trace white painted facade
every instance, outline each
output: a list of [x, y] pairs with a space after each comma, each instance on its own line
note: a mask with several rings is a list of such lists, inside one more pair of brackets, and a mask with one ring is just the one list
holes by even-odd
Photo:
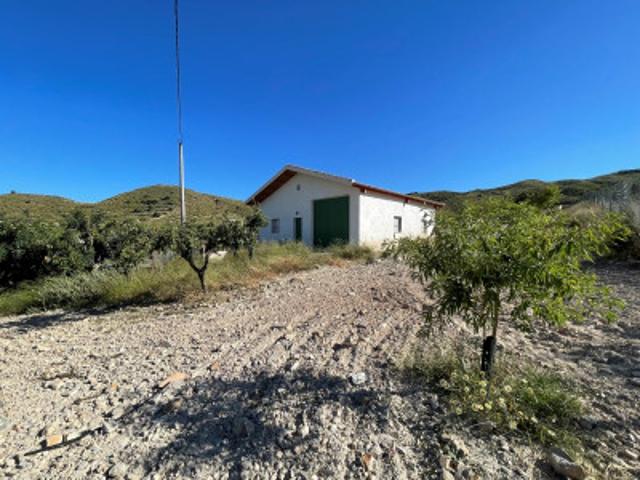
[[[293, 241], [295, 237], [295, 217], [302, 218], [302, 242], [313, 247], [314, 242], [313, 221], [313, 200], [349, 196], [349, 243], [370, 246], [378, 249], [385, 241], [408, 236], [413, 237], [430, 235], [438, 204], [417, 198], [385, 191], [371, 186], [372, 191], [350, 179], [325, 174], [293, 166], [286, 166], [250, 198], [247, 203], [257, 203], [269, 221], [268, 225], [260, 231], [260, 241]], [[260, 198], [260, 194], [284, 172], [292, 176], [264, 198]], [[272, 232], [272, 219], [279, 219], [279, 232]], [[399, 216], [401, 224], [401, 233], [396, 233], [393, 226], [399, 221], [393, 218]]]
[[[359, 194], [359, 229], [358, 244], [379, 247], [387, 240], [404, 237], [412, 237], [427, 236], [431, 233], [435, 219], [435, 208], [407, 202], [380, 194], [364, 192]], [[398, 233], [394, 233], [394, 217], [401, 217], [402, 231]]]
[[[336, 182], [312, 176], [298, 173], [259, 205], [270, 224], [259, 232], [261, 241], [294, 241], [294, 218], [298, 217], [302, 218], [302, 241], [308, 245], [313, 245], [313, 200], [332, 197], [349, 196], [349, 235], [351, 243], [358, 243], [359, 235], [359, 191], [350, 185]], [[271, 232], [271, 220], [275, 218], [280, 220], [280, 232], [275, 234]]]

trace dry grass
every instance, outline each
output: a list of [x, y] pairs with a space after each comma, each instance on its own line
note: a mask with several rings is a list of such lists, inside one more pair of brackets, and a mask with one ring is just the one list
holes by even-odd
[[[140, 268], [127, 275], [111, 271], [99, 271], [63, 277], [52, 277], [0, 294], [0, 316], [54, 308], [74, 309], [135, 304], [145, 304], [202, 298], [196, 275], [182, 259], [175, 259], [163, 266]], [[210, 293], [244, 286], [252, 286], [281, 274], [310, 269], [322, 265], [337, 265], [345, 262], [339, 253], [328, 251], [314, 251], [301, 244], [290, 243], [281, 245], [275, 244], [260, 244], [253, 259], [249, 259], [246, 253], [230, 254], [223, 258], [212, 262], [207, 272], [206, 282]], [[364, 258], [354, 254], [353, 258]]]

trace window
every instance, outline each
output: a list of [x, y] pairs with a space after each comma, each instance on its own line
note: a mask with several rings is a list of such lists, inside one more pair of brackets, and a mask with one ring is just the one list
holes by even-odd
[[432, 216], [428, 213], [425, 213], [422, 220], [423, 227], [422, 232], [423, 230], [423, 234], [427, 235], [429, 234], [430, 226], [431, 228], [434, 224], [434, 220]]
[[296, 190], [299, 191], [301, 190], [301, 185], [299, 184], [296, 185]]
[[279, 234], [280, 232], [280, 219], [276, 218], [275, 218], [271, 220], [271, 233], [274, 234]]
[[402, 217], [398, 216], [394, 216], [394, 234], [398, 234], [402, 232]]

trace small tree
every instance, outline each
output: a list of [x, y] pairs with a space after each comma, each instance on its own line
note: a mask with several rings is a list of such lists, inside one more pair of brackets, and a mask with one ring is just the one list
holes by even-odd
[[218, 241], [221, 246], [230, 250], [234, 256], [237, 256], [240, 249], [243, 245], [244, 241], [244, 223], [243, 219], [234, 217], [227, 217], [217, 226], [216, 231]]
[[235, 256], [240, 248], [245, 247], [249, 250], [249, 257], [253, 258], [253, 251], [258, 235], [258, 230], [266, 224], [266, 220], [260, 211], [256, 209], [243, 218], [230, 217], [226, 218], [220, 223], [209, 222], [199, 223], [187, 223], [183, 225], [169, 227], [160, 232], [155, 243], [155, 250], [173, 250], [186, 261], [198, 276], [202, 291], [206, 293], [206, 285], [205, 278], [211, 254], [219, 250], [231, 250]]
[[428, 329], [446, 324], [456, 313], [477, 332], [489, 328], [492, 332], [483, 345], [483, 369], [490, 376], [501, 317], [505, 314], [520, 327], [532, 325], [533, 320], [538, 319], [553, 325], [561, 325], [570, 320], [580, 321], [591, 312], [602, 312], [608, 321], [613, 320], [619, 303], [613, 299], [608, 288], [596, 284], [596, 275], [583, 270], [583, 264], [607, 253], [611, 243], [628, 235], [620, 217], [614, 215], [594, 216], [579, 222], [559, 210], [543, 210], [527, 202], [518, 204], [505, 199], [494, 198], [489, 200], [465, 203], [459, 212], [443, 212], [439, 216], [432, 236], [426, 239], [403, 240], [395, 246], [394, 252], [404, 257], [423, 282], [427, 291], [435, 298], [435, 304], [424, 307]]
[[267, 225], [268, 221], [260, 209], [254, 208], [251, 213], [248, 214], [244, 221], [243, 244], [247, 249], [249, 258], [253, 258], [255, 248], [259, 235], [259, 230]]
[[206, 292], [206, 287], [205, 276], [209, 264], [210, 254], [220, 249], [222, 244], [220, 236], [220, 232], [219, 225], [211, 223], [187, 223], [178, 227], [177, 230], [169, 233], [173, 238], [167, 242], [163, 242], [168, 244], [172, 243], [177, 254], [185, 260], [197, 275], [199, 280], [202, 291]]

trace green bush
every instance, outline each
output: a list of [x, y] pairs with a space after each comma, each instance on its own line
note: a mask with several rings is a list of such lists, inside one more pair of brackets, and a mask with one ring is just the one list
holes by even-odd
[[473, 422], [493, 422], [500, 431], [519, 433], [543, 445], [558, 445], [577, 453], [581, 446], [578, 422], [584, 413], [579, 390], [572, 382], [554, 372], [531, 366], [516, 366], [518, 362], [511, 362], [506, 359], [495, 366], [492, 382], [488, 383], [485, 375], [471, 359], [465, 348], [458, 347], [429, 354], [415, 353], [407, 361], [405, 366], [411, 375], [424, 381], [444, 398], [448, 412], [454, 417]]
[[111, 283], [123, 275], [113, 270], [100, 271], [81, 273], [71, 276], [62, 276], [46, 278], [39, 286], [36, 291], [36, 295], [39, 303], [42, 309], [46, 309], [56, 307], [80, 307], [97, 303], [108, 289]]
[[42, 222], [32, 223], [24, 221], [0, 219], [0, 289], [14, 286], [23, 281], [32, 280], [44, 275], [64, 273], [65, 262], [61, 261], [60, 255], [56, 253], [56, 246], [65, 231], [59, 226], [46, 224]]

